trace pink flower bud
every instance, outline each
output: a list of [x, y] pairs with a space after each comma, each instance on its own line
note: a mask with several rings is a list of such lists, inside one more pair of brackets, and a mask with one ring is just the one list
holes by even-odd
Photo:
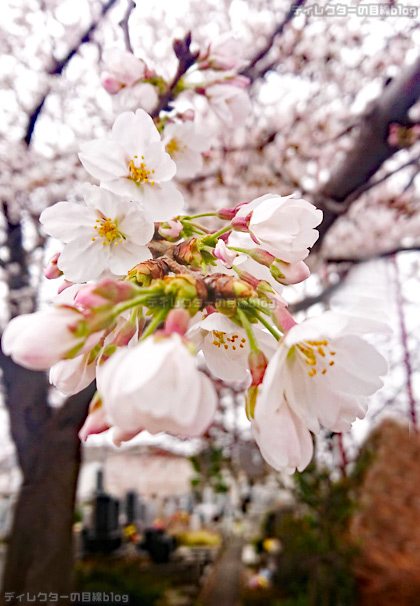
[[282, 331], [287, 332], [297, 324], [291, 315], [285, 307], [280, 306], [276, 306], [275, 310], [273, 314], [273, 318], [278, 326]]
[[307, 279], [310, 275], [310, 271], [307, 265], [302, 261], [296, 263], [290, 264], [276, 259], [270, 267], [270, 272], [277, 282], [286, 285], [297, 284]]
[[263, 352], [261, 350], [257, 351], [251, 351], [248, 358], [249, 368], [251, 373], [252, 379], [251, 386], [257, 386], [261, 384], [263, 380], [264, 376], [268, 363], [267, 359]]
[[81, 441], [84, 443], [89, 435], [101, 433], [106, 430], [110, 428], [110, 426], [107, 421], [105, 408], [101, 404], [101, 406], [95, 408], [87, 417], [81, 429], [78, 434]]
[[275, 257], [266, 250], [259, 248], [249, 250], [247, 254], [253, 259], [259, 263], [265, 266], [270, 267], [275, 261]]
[[65, 357], [72, 356], [81, 351], [86, 339], [87, 332], [85, 319], [78, 309], [68, 306], [56, 306], [31, 314], [26, 314], [13, 318], [5, 328], [2, 339], [2, 348], [4, 353], [11, 356], [15, 362], [27, 368], [38, 370], [45, 370]]
[[183, 228], [183, 226], [181, 222], [177, 220], [170, 220], [161, 224], [159, 227], [159, 232], [163, 237], [170, 238], [178, 238]]
[[251, 212], [250, 214], [244, 217], [237, 217], [235, 216], [232, 220], [232, 226], [236, 231], [247, 232], [249, 231], [249, 224], [251, 216]]
[[183, 309], [174, 309], [169, 312], [165, 324], [164, 333], [169, 334], [176, 333], [182, 336], [187, 332], [189, 325], [190, 319], [190, 315], [187, 310]]
[[123, 84], [118, 80], [105, 72], [102, 75], [101, 83], [102, 85], [109, 94], [115, 94], [119, 92], [123, 87]]
[[119, 347], [127, 346], [133, 337], [138, 331], [138, 328], [136, 324], [130, 321], [123, 324], [119, 329], [115, 329], [116, 331], [114, 339], [112, 341], [112, 345], [115, 345]]
[[232, 220], [236, 214], [236, 210], [234, 209], [226, 208], [224, 209], [220, 209], [217, 213], [217, 217], [223, 220]]
[[111, 279], [106, 279], [96, 284], [89, 284], [81, 288], [78, 292], [75, 298], [75, 304], [90, 308], [99, 308], [105, 306], [111, 306], [133, 298], [137, 293], [138, 289], [134, 284], [128, 281], [119, 281]]
[[44, 269], [44, 274], [47, 279], [55, 279], [63, 275], [63, 272], [59, 269], [57, 265], [60, 254], [61, 253], [55, 253], [48, 262], [45, 268]]

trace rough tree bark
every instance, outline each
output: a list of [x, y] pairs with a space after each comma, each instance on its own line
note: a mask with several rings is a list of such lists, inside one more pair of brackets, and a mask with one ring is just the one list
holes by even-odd
[[[72, 535], [74, 502], [80, 462], [80, 443], [77, 433], [86, 418], [88, 403], [94, 392], [94, 384], [78, 394], [69, 398], [61, 409], [54, 410], [47, 406], [45, 397], [47, 382], [45, 374], [28, 370], [17, 365], [10, 359], [1, 354], [1, 361], [13, 436], [23, 476], [23, 481], [15, 512], [3, 582], [3, 592], [11, 592], [29, 594], [32, 599], [38, 592], [68, 595], [72, 589]], [[25, 598], [8, 600], [7, 604], [26, 604]], [[50, 603], [60, 603], [59, 599]]]

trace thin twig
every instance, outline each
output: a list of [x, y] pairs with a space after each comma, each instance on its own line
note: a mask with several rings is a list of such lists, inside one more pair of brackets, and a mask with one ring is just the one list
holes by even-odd
[[151, 114], [154, 119], [159, 116], [160, 111], [170, 109], [169, 104], [174, 98], [175, 89], [182, 77], [195, 62], [199, 55], [199, 51], [191, 53], [190, 49], [191, 41], [191, 32], [188, 32], [183, 40], [176, 39], [173, 43], [173, 48], [178, 60], [178, 67], [175, 75], [166, 92], [159, 97], [159, 100], [157, 105]]
[[252, 81], [262, 74], [258, 73], [254, 74], [254, 69], [259, 62], [268, 54], [272, 47], [277, 36], [281, 34], [288, 23], [292, 20], [296, 13], [298, 8], [305, 4], [306, 0], [298, 0], [293, 2], [288, 12], [283, 20], [274, 30], [268, 39], [265, 46], [251, 60], [247, 67], [243, 69], [240, 74], [250, 78]]
[[123, 31], [126, 50], [131, 53], [133, 53], [133, 49], [131, 43], [129, 29], [129, 19], [133, 10], [136, 6], [133, 0], [128, 0], [127, 8], [123, 18], [119, 24]]
[[[116, 4], [117, 0], [108, 0], [108, 2], [102, 7], [100, 15], [97, 20], [93, 22], [74, 46], [70, 50], [62, 60], [54, 62], [54, 66], [48, 71], [48, 75], [60, 75], [71, 59], [78, 52], [81, 45], [90, 41], [92, 35], [107, 12]], [[23, 139], [27, 146], [30, 145], [37, 120], [42, 110], [48, 96], [52, 88], [48, 88], [40, 102], [33, 110], [29, 116], [28, 123], [24, 139]]]

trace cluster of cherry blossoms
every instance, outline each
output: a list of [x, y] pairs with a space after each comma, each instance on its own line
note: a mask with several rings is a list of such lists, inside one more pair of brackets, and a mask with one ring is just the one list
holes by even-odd
[[[282, 287], [304, 281], [310, 273], [305, 260], [318, 237], [317, 226], [322, 222], [322, 212], [305, 200], [268, 193], [238, 206], [194, 215], [184, 214], [184, 198], [172, 180], [176, 176], [192, 176], [201, 170], [202, 155], [208, 148], [208, 141], [197, 133], [191, 119], [152, 118], [143, 108], [119, 114], [108, 137], [83, 143], [79, 157], [84, 167], [100, 185], [85, 184], [82, 203], [62, 201], [44, 210], [40, 218], [46, 233], [62, 242], [62, 251], [51, 260], [46, 270], [47, 278], [65, 278], [52, 305], [45, 310], [13, 318], [5, 329], [2, 341], [3, 350], [19, 364], [35, 370], [50, 370], [50, 382], [67, 395], [80, 392], [96, 378], [97, 390], [80, 435], [82, 439], [112, 427], [116, 445], [146, 430], [152, 433], [167, 432], [184, 438], [203, 435], [213, 421], [218, 403], [211, 376], [227, 381], [243, 381], [246, 385], [245, 409], [255, 438], [266, 461], [275, 468], [289, 473], [306, 468], [313, 455], [313, 436], [322, 426], [337, 432], [349, 430], [352, 422], [366, 413], [366, 398], [380, 388], [387, 369], [383, 356], [363, 338], [364, 333], [387, 330], [382, 321], [330, 312], [297, 324], [287, 309]], [[142, 65], [126, 63], [127, 74], [116, 76], [117, 67], [106, 75], [106, 87], [114, 94], [136, 85], [158, 86]], [[231, 69], [225, 55], [209, 50], [196, 58], [198, 69]], [[209, 86], [206, 95], [233, 100], [218, 87], [242, 88], [227, 83]], [[221, 223], [217, 230], [207, 228], [200, 220], [210, 216]]]

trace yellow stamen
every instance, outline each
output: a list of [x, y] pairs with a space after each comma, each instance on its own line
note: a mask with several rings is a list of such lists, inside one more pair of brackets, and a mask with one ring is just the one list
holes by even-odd
[[[114, 245], [117, 245], [125, 240], [125, 236], [118, 230], [116, 219], [114, 222], [111, 218], [102, 218], [95, 221], [100, 224], [93, 227], [97, 230], [97, 234], [102, 240], [102, 245], [114, 243]], [[96, 237], [92, 237], [92, 241], [96, 241]]]
[[[137, 156], [134, 156], [134, 161], [132, 158], [128, 164], [129, 173], [128, 178], [134, 182], [139, 185], [143, 183], [147, 183], [154, 186], [154, 181], [150, 182], [148, 177], [150, 174], [150, 170], [147, 169], [146, 163], [143, 162], [142, 161], [138, 167], [135, 163], [135, 159], [137, 159]], [[144, 160], [144, 156], [142, 156], [141, 159]], [[154, 173], [154, 170], [151, 171]]]
[[[221, 331], [213, 331], [213, 339], [212, 344], [219, 348], [220, 348], [222, 344], [225, 350], [231, 349], [235, 352], [237, 348], [234, 344], [239, 337], [237, 334], [229, 336], [225, 332]], [[244, 348], [244, 344], [242, 342], [239, 347]], [[246, 339], [242, 339], [243, 342], [246, 343]]]
[[312, 366], [311, 370], [307, 370], [310, 377], [316, 376], [318, 369], [322, 375], [326, 374], [328, 367], [334, 366], [334, 361], [328, 361], [327, 354], [332, 356], [336, 355], [336, 351], [327, 351], [323, 348], [326, 348], [328, 344], [327, 340], [319, 340], [314, 341], [306, 341], [302, 343], [299, 343], [290, 350], [289, 354], [292, 355], [295, 350], [300, 354], [300, 359], [304, 361], [306, 365]]

